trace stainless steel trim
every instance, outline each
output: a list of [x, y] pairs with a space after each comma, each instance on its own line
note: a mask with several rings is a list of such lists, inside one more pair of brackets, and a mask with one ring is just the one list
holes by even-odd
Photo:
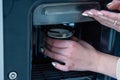
[[0, 80], [4, 80], [4, 63], [3, 60], [4, 62], [4, 57], [3, 44], [3, 0], [0, 0]]

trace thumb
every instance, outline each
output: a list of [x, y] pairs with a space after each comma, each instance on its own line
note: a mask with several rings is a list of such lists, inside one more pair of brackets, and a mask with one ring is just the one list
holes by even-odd
[[107, 8], [111, 10], [119, 10], [120, 12], [120, 1], [114, 0], [113, 1], [107, 4]]

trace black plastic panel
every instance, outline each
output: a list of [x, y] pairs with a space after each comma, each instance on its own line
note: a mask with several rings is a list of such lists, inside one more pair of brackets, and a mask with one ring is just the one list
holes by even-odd
[[95, 77], [95, 73], [87, 72], [79, 72], [81, 71], [77, 72], [78, 71], [74, 72], [73, 71], [71, 72], [63, 72], [56, 69], [50, 64], [40, 64], [36, 65], [33, 65], [32, 76], [32, 80], [96, 80]]

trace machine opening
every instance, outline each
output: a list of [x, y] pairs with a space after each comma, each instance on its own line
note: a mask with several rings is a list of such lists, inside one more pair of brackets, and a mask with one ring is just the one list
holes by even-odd
[[[49, 25], [45, 25], [33, 26], [32, 31], [32, 80], [39, 80], [37, 79], [42, 80], [95, 80], [96, 74], [92, 72], [86, 72], [88, 71], [83, 72], [77, 71], [79, 72], [75, 71], [77, 72], [74, 71], [64, 72], [56, 69], [51, 65], [52, 59], [48, 57], [42, 53], [43, 51], [44, 46], [45, 48], [45, 42], [47, 36], [48, 38], [47, 34], [48, 30], [52, 28], [52, 29], [54, 28], [61, 27], [65, 28], [67, 27], [72, 28], [73, 32], [74, 30], [73, 36], [74, 36], [80, 39], [80, 40], [84, 40], [88, 42], [92, 45], [96, 47], [97, 49], [99, 46], [99, 39], [98, 35], [100, 35], [100, 29], [102, 28], [98, 27], [94, 27], [95, 23], [97, 25], [99, 24], [93, 21], [90, 22], [76, 23], [59, 24]], [[94, 26], [93, 24], [94, 22]], [[93, 27], [90, 27], [91, 26]]]

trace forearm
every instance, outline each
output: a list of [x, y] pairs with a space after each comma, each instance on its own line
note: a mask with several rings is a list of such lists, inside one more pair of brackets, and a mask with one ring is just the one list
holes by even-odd
[[97, 67], [96, 71], [97, 70], [96, 72], [104, 74], [112, 77], [116, 78], [116, 69], [117, 65], [118, 57], [117, 57], [110, 55], [99, 52], [97, 53], [101, 53], [99, 55], [99, 59]]

